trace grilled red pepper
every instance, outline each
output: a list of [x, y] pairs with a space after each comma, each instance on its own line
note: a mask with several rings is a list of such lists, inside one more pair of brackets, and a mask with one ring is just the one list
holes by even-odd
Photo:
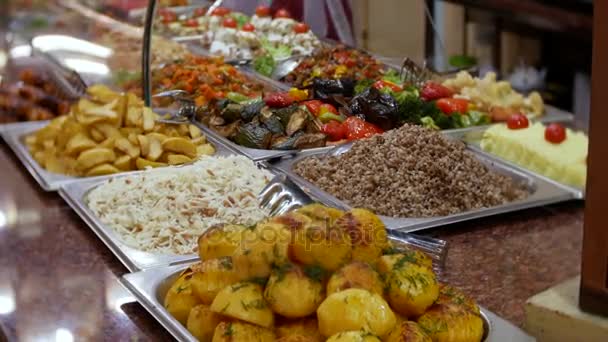
[[459, 113], [463, 114], [468, 112], [469, 101], [465, 99], [451, 98], [442, 98], [436, 101], [436, 105], [444, 114], [449, 115], [455, 113]]
[[318, 116], [319, 114], [320, 108], [323, 104], [323, 102], [319, 100], [309, 100], [302, 103], [305, 105], [309, 112], [315, 116]]
[[268, 94], [264, 97], [264, 101], [269, 107], [278, 108], [286, 107], [290, 105], [294, 102], [293, 98], [287, 93], [283, 92], [279, 92], [277, 93], [272, 93]]
[[376, 126], [357, 117], [351, 116], [342, 124], [346, 130], [346, 138], [349, 140], [355, 140], [369, 137], [378, 134], [383, 133], [383, 130]]
[[321, 132], [327, 135], [330, 141], [338, 141], [346, 138], [346, 127], [341, 123], [337, 121], [330, 121], [322, 126]]
[[373, 85], [373, 87], [379, 90], [386, 88], [389, 88], [391, 91], [396, 92], [402, 91], [403, 89], [402, 87], [392, 82], [384, 80], [377, 80]]
[[437, 100], [443, 98], [448, 98], [452, 96], [453, 92], [448, 88], [440, 84], [433, 82], [427, 82], [423, 87], [420, 92], [420, 96], [423, 100], [428, 101]]

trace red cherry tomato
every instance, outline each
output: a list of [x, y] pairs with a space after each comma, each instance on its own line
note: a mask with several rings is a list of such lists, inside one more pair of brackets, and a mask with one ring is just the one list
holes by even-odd
[[217, 99], [221, 99], [225, 98], [225, 93], [221, 91], [217, 91], [216, 93], [215, 91], [214, 97]]
[[231, 11], [231, 10], [227, 8], [223, 7], [216, 7], [211, 13], [211, 15], [218, 16], [224, 16], [232, 12]]
[[369, 137], [378, 134], [383, 133], [383, 130], [378, 127], [359, 118], [354, 116], [351, 116], [345, 120], [342, 124], [346, 130], [346, 138], [349, 140], [355, 140]]
[[320, 115], [325, 113], [329, 113], [333, 114], [338, 115], [338, 111], [337, 110], [333, 105], [325, 103], [323, 103], [319, 108], [318, 114]]
[[327, 135], [330, 141], [338, 141], [346, 138], [346, 127], [341, 123], [337, 121], [330, 121], [322, 126], [321, 132]]
[[324, 103], [319, 100], [308, 100], [310, 101], [305, 101], [303, 104], [305, 105], [309, 112], [315, 116], [318, 116], [320, 111], [320, 108], [323, 104]]
[[188, 19], [184, 22], [184, 26], [189, 27], [198, 27], [199, 25], [198, 21], [196, 19], [190, 18], [192, 19]]
[[469, 101], [465, 99], [451, 98], [442, 98], [436, 101], [436, 106], [445, 114], [449, 116], [454, 113], [460, 113], [462, 114], [467, 113]]
[[242, 28], [243, 31], [252, 32], [256, 29], [255, 28], [253, 24], [249, 23], [245, 23]]
[[507, 121], [507, 127], [514, 130], [516, 129], [520, 129], [529, 127], [529, 122], [528, 118], [524, 115], [520, 113], [515, 114], [511, 115]]
[[386, 88], [388, 88], [392, 91], [397, 92], [404, 90], [400, 86], [392, 82], [383, 80], [377, 80], [373, 85], [373, 87], [379, 90]]
[[344, 63], [347, 67], [351, 68], [356, 66], [357, 64], [357, 60], [353, 58], [348, 58]]
[[454, 94], [450, 89], [440, 84], [432, 82], [427, 82], [421, 90], [420, 95], [422, 99], [426, 101], [430, 101], [439, 99], [444, 98], [450, 97]]
[[268, 6], [261, 5], [257, 7], [255, 12], [258, 17], [267, 17], [271, 15], [271, 8]]
[[196, 8], [194, 11], [193, 16], [196, 17], [200, 17], [205, 15], [207, 11], [207, 9], [203, 8]]
[[223, 23], [223, 27], [232, 28], [236, 28], [237, 26], [237, 22], [234, 18], [230, 17], [228, 17], [224, 19]]
[[558, 144], [562, 142], [566, 139], [566, 129], [561, 125], [557, 123], [552, 123], [547, 126], [545, 130], [545, 139], [550, 142], [556, 144]]
[[303, 23], [297, 23], [294, 27], [293, 29], [295, 33], [305, 33], [309, 31], [309, 28], [307, 24]]
[[174, 12], [167, 10], [164, 12], [160, 13], [162, 19], [160, 20], [165, 24], [167, 24], [173, 22], [177, 20], [177, 16]]
[[275, 18], [291, 18], [291, 14], [285, 9], [279, 9], [275, 14]]

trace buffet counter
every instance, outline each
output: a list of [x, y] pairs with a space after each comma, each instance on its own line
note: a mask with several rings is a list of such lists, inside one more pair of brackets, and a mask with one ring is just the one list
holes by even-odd
[[[0, 150], [0, 163], [5, 167], [0, 182], [0, 305], [0, 325], [8, 340], [53, 340], [60, 341], [99, 340], [164, 341], [172, 338], [119, 283], [118, 279], [128, 271], [56, 193], [44, 193], [19, 163], [6, 144], [2, 143]], [[583, 202], [568, 202], [563, 204], [527, 210], [459, 224], [426, 232], [448, 241], [450, 245], [443, 279], [469, 294], [481, 305], [519, 326], [523, 325], [525, 300], [536, 293], [576, 275], [579, 271], [583, 216]]]

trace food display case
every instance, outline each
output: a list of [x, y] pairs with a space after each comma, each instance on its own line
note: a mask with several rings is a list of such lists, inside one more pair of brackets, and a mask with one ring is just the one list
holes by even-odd
[[[523, 300], [532, 293], [576, 272], [577, 263], [566, 259], [577, 252], [576, 228], [585, 196], [587, 135], [572, 129], [573, 114], [547, 105], [538, 93], [521, 94], [491, 72], [481, 76], [463, 69], [441, 74], [407, 58], [397, 66], [379, 53], [333, 41], [284, 10], [262, 4], [251, 14], [220, 5], [223, 1], [102, 1], [82, 2], [65, 0], [38, 4], [12, 11], [5, 35], [7, 61], [0, 86], [0, 134], [4, 141], [0, 157], [8, 172], [0, 182], [7, 196], [0, 198], [0, 245], [8, 276], [0, 275], [0, 311], [0, 327], [8, 340], [39, 338], [103, 339], [281, 341], [400, 341], [413, 336], [423, 341], [449, 341], [458, 334], [471, 341], [534, 341], [522, 328]], [[32, 295], [42, 284], [62, 278], [55, 292]], [[44, 299], [54, 303], [31, 319], [25, 313]], [[50, 331], [37, 330], [39, 316], [49, 320]], [[88, 295], [69, 294], [78, 287]], [[562, 253], [550, 264], [558, 248]]]

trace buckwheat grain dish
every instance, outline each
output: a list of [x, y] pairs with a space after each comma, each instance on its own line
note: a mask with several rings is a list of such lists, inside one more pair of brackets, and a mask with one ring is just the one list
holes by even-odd
[[450, 140], [436, 132], [422, 127], [406, 125], [398, 129], [367, 139], [356, 142], [349, 151], [339, 156], [327, 157], [309, 157], [295, 164], [294, 171], [299, 175], [352, 206], [369, 208], [379, 214], [394, 217], [432, 217], [449, 215], [480, 208], [495, 206], [522, 199], [529, 195], [528, 191], [509, 177], [491, 171], [468, 151], [462, 143]]

